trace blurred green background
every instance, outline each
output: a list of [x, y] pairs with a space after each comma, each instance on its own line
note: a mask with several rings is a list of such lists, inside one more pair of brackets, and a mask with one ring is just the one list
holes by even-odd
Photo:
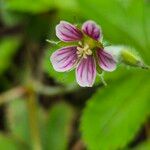
[[75, 78], [74, 71], [66, 73], [58, 73], [54, 71], [49, 60], [51, 53], [58, 48], [53, 46], [46, 42], [46, 39], [58, 40], [55, 35], [55, 26], [61, 20], [65, 20], [75, 24], [81, 24], [88, 19], [96, 21], [102, 28], [104, 39], [113, 45], [125, 45], [134, 47], [146, 63], [150, 65], [150, 0], [0, 0], [0, 150], [150, 150], [150, 71], [119, 65], [116, 71], [104, 74], [108, 86], [104, 87], [98, 76], [94, 88], [82, 88], [77, 85]]

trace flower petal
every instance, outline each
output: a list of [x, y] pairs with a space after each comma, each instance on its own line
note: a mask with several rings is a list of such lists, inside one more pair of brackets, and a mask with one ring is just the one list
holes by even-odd
[[115, 70], [116, 68], [116, 63], [114, 59], [111, 54], [108, 53], [103, 50], [99, 49], [97, 52], [98, 58], [98, 63], [101, 68], [106, 71], [109, 71], [110, 72]]
[[62, 48], [56, 51], [51, 55], [50, 59], [52, 63], [54, 69], [59, 72], [64, 72], [69, 70], [73, 68], [76, 63], [77, 59], [77, 53], [76, 55], [77, 48], [75, 47], [65, 47], [63, 48]]
[[89, 20], [90, 21], [87, 21], [83, 24], [82, 29], [84, 32], [84, 33], [93, 38], [96, 40], [100, 40], [98, 39], [102, 37], [102, 34], [99, 26], [93, 21]]
[[78, 65], [76, 69], [76, 79], [79, 85], [83, 87], [91, 87], [93, 84], [95, 80], [96, 74], [96, 66], [95, 61], [93, 57], [94, 56], [89, 56], [85, 59], [84, 57]]
[[77, 41], [82, 39], [83, 36], [82, 32], [73, 25], [65, 21], [60, 21], [60, 25], [59, 23], [56, 27], [56, 36], [61, 40], [65, 42]]

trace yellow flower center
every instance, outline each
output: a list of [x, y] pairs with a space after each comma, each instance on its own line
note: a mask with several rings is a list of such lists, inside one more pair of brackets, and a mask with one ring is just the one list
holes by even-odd
[[82, 57], [86, 59], [88, 55], [92, 55], [92, 51], [89, 46], [88, 44], [82, 45], [82, 42], [79, 42], [79, 46], [77, 48], [77, 54], [80, 59]]

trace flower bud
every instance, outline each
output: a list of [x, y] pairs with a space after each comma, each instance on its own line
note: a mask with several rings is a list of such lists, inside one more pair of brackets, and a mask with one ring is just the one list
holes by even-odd
[[105, 51], [106, 51], [112, 55], [116, 62], [121, 63], [125, 63], [123, 64], [135, 67], [139, 67], [145, 69], [149, 69], [149, 66], [145, 65], [141, 58], [130, 49], [132, 48], [121, 46], [107, 46], [109, 47], [105, 47]]

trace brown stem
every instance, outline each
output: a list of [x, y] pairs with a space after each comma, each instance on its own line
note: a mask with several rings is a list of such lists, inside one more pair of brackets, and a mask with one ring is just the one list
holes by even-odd
[[78, 89], [80, 88], [75, 84], [71, 84], [63, 87], [53, 87], [41, 84], [40, 82], [34, 82], [36, 83], [32, 83], [34, 84], [33, 89], [35, 92], [41, 94], [49, 96], [53, 96], [62, 94], [67, 93], [69, 93]]
[[16, 99], [21, 97], [26, 93], [26, 89], [24, 87], [20, 86], [13, 88], [5, 92], [0, 95], [0, 105], [2, 105], [2, 104]]
[[[32, 86], [32, 90], [36, 93], [49, 96], [53, 96], [63, 94], [65, 94], [76, 90], [80, 88], [78, 86], [73, 84], [65, 86], [66, 87], [54, 87], [41, 84], [43, 83], [37, 82], [33, 82], [31, 86]], [[11, 89], [5, 92], [0, 94], [0, 105], [2, 105], [3, 104], [19, 98], [22, 97], [27, 94], [28, 87], [18, 86], [16, 87]]]

